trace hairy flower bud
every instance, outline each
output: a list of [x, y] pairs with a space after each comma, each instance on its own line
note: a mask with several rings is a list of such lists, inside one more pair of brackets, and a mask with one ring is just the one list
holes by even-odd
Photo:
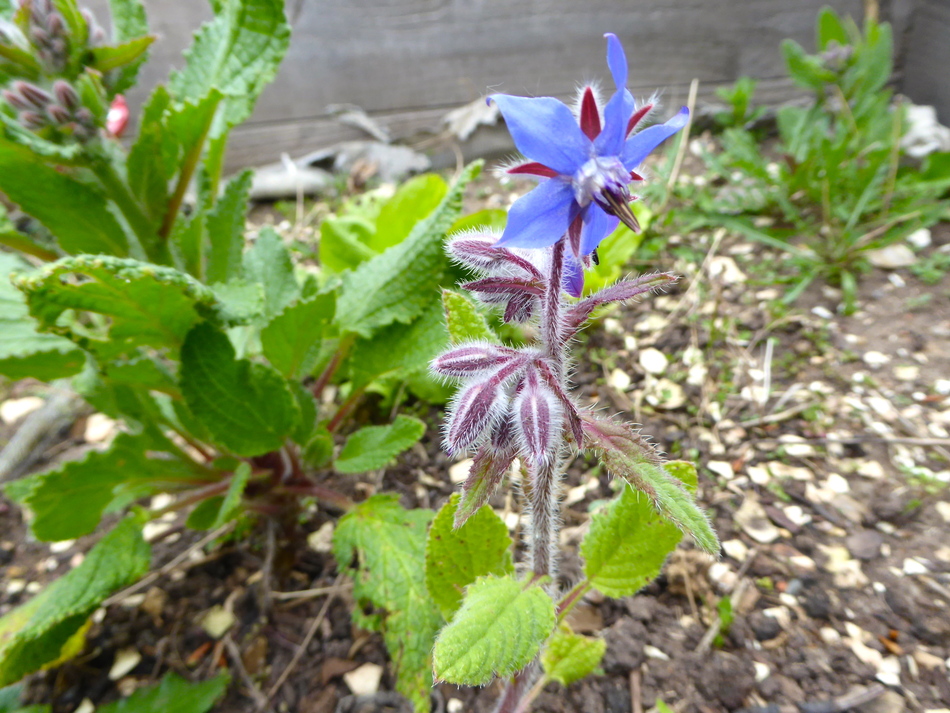
[[85, 107], [81, 107], [75, 114], [76, 121], [81, 125], [90, 129], [95, 129], [95, 120], [91, 111]]
[[21, 124], [28, 129], [33, 130], [42, 129], [48, 125], [48, 119], [44, 116], [36, 112], [30, 111], [24, 111], [19, 114], [19, 119]]
[[31, 83], [23, 81], [15, 81], [12, 86], [14, 90], [35, 108], [41, 110], [45, 109], [47, 105], [54, 100], [50, 94]]
[[47, 115], [54, 123], [62, 125], [69, 123], [72, 119], [72, 116], [66, 108], [58, 104], [50, 104], [46, 110]]
[[14, 108], [21, 111], [27, 111], [33, 109], [33, 106], [20, 95], [14, 91], [4, 90], [2, 93], [4, 100]]
[[46, 26], [47, 30], [54, 36], [60, 36], [64, 34], [65, 30], [65, 24], [62, 16], [58, 13], [52, 13], [47, 17]]
[[543, 279], [542, 273], [530, 262], [509, 249], [493, 247], [499, 236], [491, 232], [484, 233], [477, 232], [460, 234], [447, 244], [447, 252], [452, 258], [461, 264], [480, 272], [496, 276], [528, 276], [537, 280]]
[[562, 441], [563, 419], [563, 408], [556, 394], [542, 382], [536, 369], [530, 368], [522, 382], [522, 387], [515, 399], [512, 407], [515, 430], [521, 445], [521, 450], [530, 457], [535, 464], [552, 463], [558, 456]]
[[517, 352], [511, 349], [492, 344], [468, 343], [452, 349], [433, 359], [430, 365], [430, 369], [437, 374], [454, 378], [469, 378], [481, 375], [494, 370], [517, 356]]
[[79, 109], [81, 105], [81, 101], [79, 96], [75, 89], [67, 82], [60, 79], [55, 82], [53, 86], [53, 92], [56, 97], [57, 101], [70, 111], [75, 111]]

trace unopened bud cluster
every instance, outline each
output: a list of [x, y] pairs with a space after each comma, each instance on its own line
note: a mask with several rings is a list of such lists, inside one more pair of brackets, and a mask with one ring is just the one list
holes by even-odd
[[95, 117], [88, 108], [83, 106], [76, 90], [66, 80], [55, 80], [50, 93], [29, 82], [17, 80], [6, 90], [2, 91], [2, 96], [9, 105], [17, 110], [20, 123], [26, 128], [35, 131], [51, 127], [80, 141], [88, 140], [95, 135], [97, 128]]
[[85, 24], [80, 37], [76, 37], [52, 0], [20, 0], [20, 12], [25, 12], [25, 22], [20, 25], [5, 21], [0, 24], [0, 42], [30, 51], [38, 58], [47, 74], [58, 75], [67, 71], [71, 55], [76, 50], [101, 44], [106, 38], [106, 33], [96, 20], [91, 11], [85, 8], [81, 10], [81, 16]]

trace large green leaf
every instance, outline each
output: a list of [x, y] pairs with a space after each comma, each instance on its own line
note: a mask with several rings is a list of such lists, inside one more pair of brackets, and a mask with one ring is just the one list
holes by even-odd
[[362, 428], [350, 435], [334, 465], [335, 470], [342, 473], [362, 473], [389, 466], [398, 454], [409, 448], [421, 438], [425, 432], [425, 423], [410, 416], [398, 415], [392, 424], [381, 426], [370, 426]]
[[356, 386], [364, 386], [384, 376], [403, 378], [424, 368], [444, 347], [448, 340], [442, 309], [438, 301], [434, 300], [408, 326], [400, 323], [393, 324], [378, 331], [372, 338], [357, 340], [347, 361], [350, 377]]
[[398, 188], [394, 196], [383, 205], [377, 218], [375, 231], [368, 239], [368, 245], [374, 252], [381, 252], [399, 243], [410, 234], [415, 225], [432, 213], [444, 198], [448, 190], [448, 186], [443, 178], [436, 174], [424, 174], [411, 179]]
[[[174, 269], [127, 259], [102, 256], [79, 256], [59, 260], [31, 274], [16, 277], [14, 283], [26, 296], [30, 312], [39, 322], [41, 329], [60, 334], [109, 359], [122, 355], [135, 356], [139, 346], [178, 349], [190, 328], [200, 319], [199, 310], [210, 308], [216, 301], [212, 291], [189, 276]], [[110, 323], [96, 331], [58, 323], [65, 310], [89, 312], [107, 317]]]
[[46, 381], [71, 375], [81, 370], [85, 358], [83, 353], [70, 341], [60, 336], [39, 333], [34, 319], [29, 315], [24, 296], [10, 283], [9, 274], [14, 271], [26, 271], [30, 268], [15, 255], [2, 253], [0, 257], [0, 373], [12, 379], [18, 379], [30, 377]]
[[159, 684], [136, 690], [132, 695], [112, 703], [100, 706], [96, 709], [97, 713], [206, 713], [224, 694], [231, 678], [225, 671], [208, 680], [195, 683], [190, 682], [169, 671]]
[[412, 702], [417, 712], [426, 713], [430, 710], [429, 696], [432, 683], [432, 645], [442, 620], [437, 608], [426, 590], [424, 575], [426, 528], [433, 515], [431, 510], [405, 510], [398, 505], [397, 497], [390, 495], [375, 495], [341, 518], [334, 534], [333, 550], [340, 567], [347, 568], [358, 557], [357, 571], [354, 580], [354, 597], [384, 612], [381, 624], [385, 643], [395, 666], [397, 681], [396, 688]]
[[279, 65], [289, 45], [290, 29], [284, 18], [284, 4], [282, 0], [214, 0], [215, 18], [206, 24], [196, 33], [194, 44], [185, 53], [187, 63], [184, 69], [172, 75], [169, 83], [172, 94], [180, 101], [201, 99], [213, 88], [225, 95], [224, 126], [213, 133], [218, 134], [248, 118], [261, 91], [275, 76]]
[[593, 587], [605, 595], [616, 598], [633, 595], [658, 575], [666, 559], [683, 537], [676, 526], [663, 520], [652, 507], [647, 497], [625, 484], [621, 493], [603, 512], [594, 515], [590, 528], [581, 545], [581, 553], [585, 560], [584, 572]]
[[196, 477], [195, 468], [170, 449], [163, 451], [153, 438], [120, 432], [107, 451], [91, 451], [82, 459], [68, 461], [54, 469], [26, 477], [8, 486], [8, 493], [32, 511], [34, 516], [30, 524], [32, 534], [39, 540], [56, 541], [76, 538], [94, 531], [108, 505], [129, 491], [141, 494], [143, 488], [154, 492], [177, 482], [188, 482]]
[[69, 640], [80, 631], [93, 611], [112, 593], [138, 580], [148, 569], [150, 562], [150, 549], [142, 537], [139, 518], [130, 517], [124, 520], [89, 551], [81, 564], [51, 584], [29, 601], [0, 618], [0, 687], [9, 684], [60, 658]]
[[272, 319], [300, 295], [300, 288], [294, 275], [293, 265], [289, 251], [278, 233], [270, 227], [263, 227], [252, 247], [244, 254], [243, 261], [244, 277], [249, 282], [262, 284], [264, 293], [264, 308], [262, 318], [266, 321]]
[[295, 398], [286, 380], [275, 370], [269, 366], [235, 358], [234, 348], [226, 335], [206, 322], [196, 326], [187, 336], [181, 350], [181, 389], [191, 413], [219, 444], [235, 455], [251, 457], [280, 449], [296, 427], [300, 414]]
[[461, 604], [464, 589], [479, 577], [489, 575], [504, 575], [513, 573], [511, 552], [512, 544], [506, 524], [487, 505], [481, 508], [460, 527], [456, 528], [454, 523], [460, 497], [456, 492], [437, 514], [430, 529], [427, 541], [425, 570], [427, 588], [446, 619], [450, 620]]
[[374, 233], [374, 225], [364, 217], [344, 215], [323, 220], [320, 227], [319, 256], [321, 267], [329, 272], [342, 272], [353, 268], [378, 254], [367, 245]]
[[244, 231], [248, 197], [253, 175], [252, 171], [245, 171], [228, 183], [222, 195], [207, 215], [206, 226], [210, 246], [207, 257], [205, 272], [205, 281], [210, 284], [218, 282], [226, 282], [241, 275], [244, 244]]
[[370, 337], [376, 329], [398, 322], [407, 324], [423, 312], [436, 296], [448, 264], [443, 248], [443, 237], [461, 211], [463, 188], [479, 173], [481, 162], [468, 166], [434, 211], [414, 227], [406, 239], [342, 275], [342, 291], [338, 301], [337, 322], [341, 329], [357, 333], [364, 337]]
[[537, 656], [542, 644], [551, 634], [556, 622], [554, 602], [541, 586], [525, 584], [513, 577], [481, 577], [466, 589], [462, 604], [449, 624], [439, 632], [433, 654], [436, 679], [458, 685], [481, 686], [489, 684], [494, 676], [508, 677], [523, 669]]
[[320, 354], [321, 344], [329, 324], [332, 322], [335, 309], [335, 295], [328, 293], [317, 295], [307, 300], [299, 301], [287, 307], [270, 322], [261, 332], [261, 340], [263, 353], [270, 363], [288, 378], [297, 379], [308, 375], [315, 366]]
[[668, 472], [650, 444], [628, 425], [586, 413], [582, 415], [584, 433], [588, 447], [600, 452], [602, 461], [611, 473], [624, 479], [647, 496], [649, 500], [660, 515], [691, 536], [700, 547], [711, 554], [717, 555], [719, 551], [719, 540], [711, 527], [707, 516], [695, 503], [691, 495], [681, 481]]
[[38, 220], [53, 234], [64, 251], [71, 253], [97, 253], [124, 256], [129, 254], [129, 240], [110, 209], [105, 197], [88, 186], [50, 165], [40, 156], [26, 147], [18, 145], [0, 135], [0, 190], [24, 211]]

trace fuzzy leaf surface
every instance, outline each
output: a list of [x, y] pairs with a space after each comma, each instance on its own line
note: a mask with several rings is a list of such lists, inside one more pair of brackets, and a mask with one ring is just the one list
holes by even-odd
[[[139, 346], [178, 349], [190, 328], [200, 319], [198, 309], [215, 304], [215, 296], [209, 289], [189, 276], [174, 269], [128, 259], [103, 256], [78, 256], [51, 263], [31, 274], [17, 277], [13, 283], [25, 294], [32, 315], [38, 320], [41, 329], [57, 333], [107, 358], [136, 355]], [[89, 335], [56, 324], [63, 312], [69, 309], [97, 313], [109, 318], [108, 334]]]
[[401, 185], [396, 192], [382, 207], [376, 221], [376, 229], [366, 243], [374, 252], [381, 252], [399, 243], [409, 235], [416, 224], [423, 220], [436, 209], [447, 193], [449, 188], [444, 179], [436, 174], [429, 173], [412, 178]]
[[370, 426], [362, 428], [350, 435], [334, 465], [335, 470], [342, 473], [362, 473], [385, 467], [391, 464], [397, 455], [408, 449], [420, 439], [425, 432], [425, 424], [418, 419], [403, 415], [398, 415], [392, 424], [381, 426]]
[[244, 359], [236, 360], [234, 348], [227, 336], [206, 322], [195, 327], [187, 336], [181, 350], [181, 389], [190, 411], [217, 443], [235, 455], [249, 457], [280, 449], [299, 421], [298, 406], [287, 381], [273, 368]]
[[97, 708], [97, 713], [206, 713], [225, 694], [230, 678], [225, 671], [208, 680], [195, 683], [190, 682], [173, 673], [167, 673], [159, 684], [136, 690], [131, 696]]
[[478, 578], [487, 575], [505, 575], [513, 573], [511, 550], [512, 544], [506, 524], [486, 505], [466, 520], [464, 525], [456, 529], [454, 523], [460, 498], [456, 492], [436, 514], [428, 535], [425, 568], [427, 588], [446, 620], [450, 620], [461, 604], [464, 589]]
[[[145, 9], [141, 0], [109, 0], [113, 39], [118, 42], [123, 43], [146, 35], [149, 30]], [[122, 93], [134, 85], [139, 68], [147, 58], [147, 54], [139, 58], [119, 71], [119, 77], [113, 86], [113, 92]]]
[[[444, 346], [448, 338], [440, 304], [433, 299], [425, 310], [408, 325], [397, 323], [381, 329], [371, 339], [357, 339], [348, 361], [350, 376], [356, 386], [364, 386], [383, 376], [402, 378], [425, 368]], [[338, 302], [337, 315], [340, 309]]]
[[194, 43], [185, 53], [187, 63], [184, 69], [172, 75], [169, 83], [173, 96], [182, 101], [199, 99], [215, 88], [225, 96], [223, 119], [228, 128], [248, 118], [261, 91], [275, 76], [279, 65], [289, 45], [290, 29], [285, 20], [283, 0], [217, 0], [213, 3], [216, 17], [202, 26], [196, 34]]
[[241, 275], [244, 244], [244, 233], [247, 204], [253, 173], [245, 170], [240, 175], [228, 182], [223, 193], [206, 217], [206, 228], [210, 244], [205, 271], [207, 284], [226, 282]]
[[398, 322], [407, 324], [423, 312], [430, 302], [434, 300], [448, 265], [442, 246], [444, 235], [460, 214], [463, 188], [479, 173], [482, 163], [474, 163], [468, 166], [434, 211], [428, 217], [416, 224], [405, 240], [343, 275], [336, 320], [341, 328], [369, 338], [376, 329]]
[[429, 694], [432, 683], [432, 644], [442, 622], [438, 609], [426, 590], [424, 573], [426, 529], [434, 514], [428, 509], [406, 510], [399, 506], [396, 495], [375, 495], [341, 518], [333, 537], [333, 551], [340, 568], [348, 567], [354, 559], [358, 559], [354, 580], [354, 595], [357, 600], [367, 602], [384, 611], [381, 624], [385, 643], [395, 666], [397, 680], [396, 689], [412, 701], [416, 711], [426, 712], [430, 711]]
[[261, 340], [263, 353], [270, 363], [288, 378], [298, 379], [308, 375], [315, 366], [320, 354], [321, 342], [333, 318], [335, 309], [335, 295], [328, 293], [318, 295], [306, 300], [300, 300], [287, 307], [270, 322], [261, 332]]
[[104, 196], [93, 189], [51, 166], [38, 153], [0, 137], [0, 188], [10, 200], [41, 223], [53, 234], [64, 251], [68, 253], [99, 253], [124, 256], [129, 252], [129, 239], [112, 213]]
[[656, 510], [666, 519], [691, 536], [702, 549], [715, 556], [719, 551], [719, 541], [704, 511], [697, 506], [685, 485], [666, 469], [650, 444], [626, 424], [598, 418], [590, 414], [582, 414], [586, 445], [600, 453], [602, 461], [611, 473], [624, 479], [638, 490], [646, 494]]
[[470, 341], [487, 341], [496, 343], [500, 341], [474, 303], [462, 294], [448, 290], [442, 290], [442, 301], [446, 324], [450, 338], [453, 343], [460, 343]]
[[300, 288], [295, 278], [290, 254], [281, 237], [271, 227], [264, 227], [252, 246], [244, 255], [243, 261], [245, 278], [249, 283], [257, 282], [263, 286], [264, 298], [263, 317], [265, 321], [272, 319], [300, 295]]
[[20, 479], [8, 493], [35, 514], [30, 526], [32, 534], [41, 541], [57, 541], [77, 538], [93, 531], [109, 505], [128, 488], [140, 492], [143, 487], [153, 489], [194, 478], [195, 473], [186, 462], [171, 451], [165, 451], [151, 438], [121, 432], [106, 451], [89, 451], [83, 459], [66, 461], [57, 468]]
[[633, 595], [659, 574], [664, 562], [682, 538], [682, 534], [677, 527], [661, 518], [652, 507], [647, 497], [636, 491], [629, 485], [624, 485], [622, 493], [603, 510], [592, 517], [591, 528], [583, 540], [580, 550], [585, 562], [584, 571], [592, 586], [605, 595], [616, 598]]
[[606, 650], [606, 641], [601, 638], [591, 638], [559, 630], [547, 642], [540, 658], [541, 664], [546, 676], [566, 687], [594, 672], [600, 663]]
[[37, 332], [37, 323], [30, 315], [24, 296], [11, 284], [9, 276], [13, 271], [28, 271], [30, 267], [13, 254], [0, 254], [0, 373], [12, 379], [31, 377], [46, 381], [75, 374], [82, 368], [85, 358], [82, 352], [69, 340], [57, 335]]
[[439, 634], [434, 651], [434, 669], [437, 680], [459, 685], [480, 686], [489, 684], [494, 676], [507, 677], [517, 673], [533, 660], [554, 628], [556, 619], [553, 600], [540, 586], [527, 586], [512, 576], [496, 577], [481, 577], [466, 589], [462, 604], [451, 621]]
[[149, 547], [142, 537], [140, 521], [136, 518], [126, 518], [89, 551], [80, 565], [49, 585], [29, 601], [0, 618], [0, 686], [7, 685], [59, 658], [65, 645], [82, 628], [93, 611], [111, 594], [139, 579], [148, 570], [151, 555]]

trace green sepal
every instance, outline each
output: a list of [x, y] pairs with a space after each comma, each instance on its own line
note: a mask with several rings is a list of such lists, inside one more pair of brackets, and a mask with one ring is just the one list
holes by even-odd
[[559, 630], [547, 641], [540, 657], [541, 664], [546, 677], [566, 686], [593, 673], [600, 664], [606, 649], [606, 641], [601, 638], [592, 638], [572, 633], [568, 630]]
[[475, 303], [462, 294], [450, 290], [442, 289], [442, 304], [445, 316], [446, 326], [452, 343], [460, 343], [470, 341], [486, 341], [499, 344], [499, 339], [489, 326], [485, 318], [479, 311]]

